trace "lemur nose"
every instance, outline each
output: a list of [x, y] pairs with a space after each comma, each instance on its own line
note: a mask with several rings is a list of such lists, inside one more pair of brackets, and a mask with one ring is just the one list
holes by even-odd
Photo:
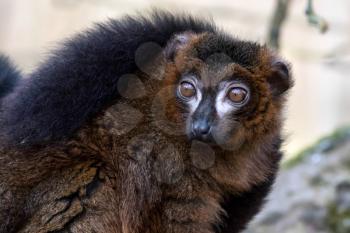
[[197, 121], [193, 123], [193, 128], [192, 126], [193, 133], [197, 136], [205, 136], [209, 134], [210, 130], [211, 127], [207, 121]]

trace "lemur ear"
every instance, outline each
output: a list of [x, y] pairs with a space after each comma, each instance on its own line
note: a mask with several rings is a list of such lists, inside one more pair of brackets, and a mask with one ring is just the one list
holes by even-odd
[[186, 46], [194, 35], [194, 33], [192, 32], [185, 32], [183, 33], [174, 35], [172, 39], [168, 42], [164, 50], [165, 58], [168, 60], [174, 60], [175, 57], [178, 50]]
[[290, 74], [290, 70], [289, 65], [282, 61], [274, 61], [272, 64], [272, 71], [268, 77], [267, 78], [267, 82], [269, 83], [271, 91], [274, 96], [279, 96], [286, 92], [286, 91], [292, 87], [293, 83]]

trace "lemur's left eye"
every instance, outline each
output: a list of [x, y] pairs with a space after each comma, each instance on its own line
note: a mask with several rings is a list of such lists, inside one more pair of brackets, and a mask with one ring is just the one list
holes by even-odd
[[195, 96], [196, 92], [196, 90], [193, 84], [189, 82], [185, 81], [183, 82], [181, 82], [179, 87], [179, 91], [182, 97], [189, 98], [191, 98]]
[[241, 87], [234, 87], [230, 89], [227, 95], [230, 101], [232, 101], [234, 103], [242, 103], [247, 97], [247, 90]]

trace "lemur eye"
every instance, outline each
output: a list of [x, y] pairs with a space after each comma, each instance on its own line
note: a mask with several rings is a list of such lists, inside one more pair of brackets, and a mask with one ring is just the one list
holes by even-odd
[[179, 87], [179, 91], [181, 95], [182, 96], [186, 98], [191, 98], [196, 95], [196, 90], [193, 84], [189, 82], [185, 81], [183, 82], [181, 82]]
[[234, 87], [229, 90], [228, 95], [229, 100], [233, 102], [234, 103], [242, 103], [247, 97], [247, 92], [244, 88], [240, 87]]

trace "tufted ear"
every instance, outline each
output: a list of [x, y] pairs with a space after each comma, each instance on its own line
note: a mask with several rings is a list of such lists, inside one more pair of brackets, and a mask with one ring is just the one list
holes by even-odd
[[183, 33], [174, 35], [172, 39], [168, 42], [164, 50], [165, 58], [168, 60], [173, 61], [176, 55], [179, 50], [180, 49], [186, 46], [191, 40], [195, 34], [192, 32], [185, 32]]
[[293, 82], [291, 77], [290, 74], [290, 70], [289, 65], [282, 61], [277, 60], [272, 63], [272, 70], [270, 74], [267, 78], [267, 82], [269, 83], [272, 94], [277, 97], [278, 96], [282, 95], [284, 93], [293, 86]]

